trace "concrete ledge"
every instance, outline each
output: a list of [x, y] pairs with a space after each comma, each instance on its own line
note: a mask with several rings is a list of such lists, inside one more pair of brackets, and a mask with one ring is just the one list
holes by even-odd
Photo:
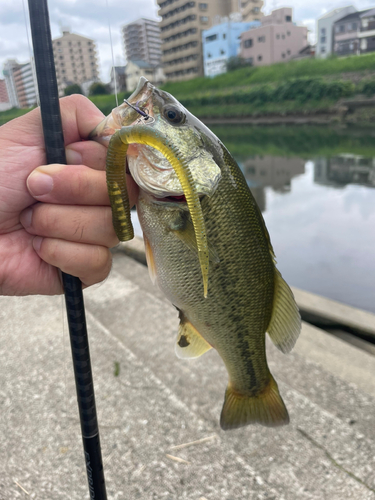
[[343, 325], [359, 333], [363, 333], [375, 341], [375, 314], [355, 308], [321, 296], [293, 287], [291, 287], [298, 305], [305, 320], [314, 322], [318, 322], [322, 326], [326, 326]]

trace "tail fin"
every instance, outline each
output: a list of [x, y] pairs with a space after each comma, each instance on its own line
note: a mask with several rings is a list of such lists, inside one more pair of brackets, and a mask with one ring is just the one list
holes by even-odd
[[270, 382], [266, 389], [256, 396], [249, 396], [240, 394], [234, 391], [229, 382], [226, 392], [224, 404], [221, 415], [220, 424], [223, 430], [235, 429], [250, 424], [258, 423], [265, 426], [274, 427], [289, 424], [289, 416], [287, 410], [278, 390], [278, 386], [271, 375]]

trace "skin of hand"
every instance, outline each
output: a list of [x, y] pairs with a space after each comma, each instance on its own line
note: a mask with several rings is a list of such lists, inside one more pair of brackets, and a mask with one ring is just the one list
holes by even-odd
[[[119, 243], [113, 228], [105, 177], [106, 147], [88, 139], [89, 134], [104, 117], [91, 101], [81, 95], [73, 95], [60, 100], [60, 104], [68, 165], [45, 165], [46, 161], [40, 111], [36, 109], [0, 127], [0, 295], [57, 294], [63, 293], [59, 269], [80, 278], [85, 287], [106, 279], [111, 267], [111, 254], [109, 249]], [[130, 204], [134, 205], [138, 192], [137, 187], [131, 177], [127, 176]]]

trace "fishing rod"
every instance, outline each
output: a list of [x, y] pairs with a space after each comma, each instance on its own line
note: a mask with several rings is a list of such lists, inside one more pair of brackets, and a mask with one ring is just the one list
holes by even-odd
[[[91, 500], [107, 500], [96, 409], [88, 339], [81, 280], [62, 271], [62, 276], [73, 362], [84, 452], [90, 497]], [[59, 163], [66, 164], [64, 140], [53, 52], [47, 0], [28, 0], [35, 64], [40, 100], [40, 106], [47, 160], [47, 164]]]

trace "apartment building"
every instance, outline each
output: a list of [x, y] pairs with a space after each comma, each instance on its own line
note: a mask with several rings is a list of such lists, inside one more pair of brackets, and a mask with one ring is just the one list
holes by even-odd
[[9, 101], [9, 99], [5, 80], [1, 79], [0, 80], [0, 111], [5, 111], [11, 108], [12, 107]]
[[228, 16], [234, 9], [238, 12], [240, 5], [237, 0], [207, 0], [203, 2], [180, 0], [157, 0], [159, 7], [159, 16], [163, 19], [160, 23], [162, 46], [162, 58], [164, 73], [167, 79], [171, 81], [187, 80], [199, 76], [203, 76], [202, 32], [213, 26], [213, 20], [218, 17]]
[[240, 55], [250, 64], [256, 66], [273, 64], [274, 63], [287, 61], [298, 55], [301, 50], [308, 45], [307, 36], [307, 28], [295, 25], [292, 18], [292, 8], [281, 8], [275, 10], [269, 15], [262, 18], [260, 27], [252, 29], [241, 34], [241, 46]]
[[55, 64], [59, 93], [62, 96], [66, 87], [72, 84], [77, 84], [81, 85], [87, 81], [97, 81], [99, 76], [97, 52], [95, 43], [92, 39], [72, 33], [64, 28], [62, 37], [57, 38], [53, 40], [53, 47]]
[[327, 13], [321, 17], [317, 21], [316, 34], [317, 38], [316, 47], [316, 56], [321, 58], [325, 58], [329, 55], [333, 53], [334, 40], [333, 27], [335, 22], [352, 13], [356, 12], [356, 8], [353, 6], [346, 6], [348, 7], [338, 8]]
[[156, 66], [161, 64], [161, 40], [159, 22], [150, 19], [142, 18], [123, 26], [122, 30], [125, 53], [127, 61], [140, 60], [150, 64]]
[[334, 53], [340, 56], [357, 55], [368, 52], [375, 51], [375, 9], [368, 9], [361, 11], [352, 13], [335, 22], [333, 26], [334, 30]]
[[261, 22], [257, 21], [247, 22], [235, 21], [241, 16], [237, 13], [230, 15], [228, 20], [214, 26], [207, 30], [203, 31], [202, 36], [204, 71], [205, 76], [213, 76], [227, 72], [227, 62], [229, 58], [237, 56], [240, 49], [240, 37], [241, 33], [260, 26]]
[[37, 104], [37, 94], [36, 85], [35, 70], [33, 62], [21, 64], [13, 59], [5, 61], [3, 72], [8, 96], [11, 107], [29, 108]]

